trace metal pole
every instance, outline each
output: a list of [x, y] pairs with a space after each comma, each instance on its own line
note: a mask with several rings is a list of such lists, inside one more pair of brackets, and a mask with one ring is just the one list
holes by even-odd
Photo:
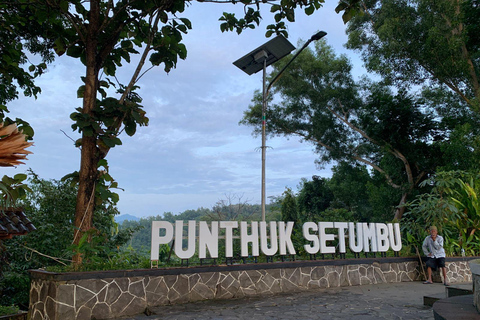
[[272, 86], [279, 78], [284, 71], [311, 42], [318, 40], [324, 37], [328, 33], [321, 31], [311, 37], [303, 46], [290, 60], [274, 78], [269, 84], [266, 88], [266, 59], [264, 60], [263, 73], [263, 82], [262, 125], [262, 174], [261, 199], [262, 221], [265, 221], [266, 212], [265, 208], [266, 196], [265, 186], [266, 176], [265, 172], [266, 152], [266, 119], [267, 99], [269, 91]]
[[265, 221], [266, 214], [265, 205], [266, 192], [265, 188], [266, 180], [266, 164], [265, 166], [266, 160], [266, 116], [267, 102], [266, 79], [266, 59], [264, 59], [263, 74], [263, 85], [262, 122], [262, 166], [261, 199], [261, 203], [262, 221]]

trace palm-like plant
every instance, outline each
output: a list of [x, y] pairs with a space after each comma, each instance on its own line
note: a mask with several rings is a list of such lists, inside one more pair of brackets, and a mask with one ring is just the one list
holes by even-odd
[[463, 248], [469, 248], [474, 244], [473, 240], [479, 236], [480, 222], [480, 200], [478, 196], [478, 191], [475, 185], [475, 180], [471, 177], [468, 182], [458, 179], [457, 182], [458, 188], [452, 190], [450, 198], [457, 209], [455, 222], [459, 231], [459, 245]]
[[25, 164], [21, 161], [26, 159], [26, 155], [33, 153], [25, 149], [33, 145], [33, 142], [27, 142], [27, 137], [23, 132], [19, 131], [15, 123], [5, 126], [2, 122], [0, 125], [0, 166], [4, 167], [15, 166], [21, 164]]
[[[9, 167], [24, 164], [23, 160], [26, 160], [26, 155], [33, 153], [25, 149], [33, 145], [33, 142], [28, 142], [27, 137], [22, 131], [18, 130], [17, 125], [14, 123], [7, 125], [0, 123], [0, 167]], [[14, 206], [17, 199], [23, 197], [28, 189], [28, 187], [22, 183], [28, 177], [24, 174], [18, 174], [13, 177], [4, 176], [0, 182], [0, 206], [4, 208]]]

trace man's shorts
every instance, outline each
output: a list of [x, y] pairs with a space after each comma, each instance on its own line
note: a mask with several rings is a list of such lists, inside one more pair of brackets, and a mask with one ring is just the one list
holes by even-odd
[[433, 270], [437, 270], [438, 267], [445, 267], [445, 258], [443, 257], [441, 258], [428, 258], [426, 262], [426, 266], [432, 268]]

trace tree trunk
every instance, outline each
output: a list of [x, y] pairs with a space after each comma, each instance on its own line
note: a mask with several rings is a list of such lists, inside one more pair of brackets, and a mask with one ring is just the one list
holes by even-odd
[[400, 202], [395, 211], [394, 220], [396, 221], [400, 221], [406, 209], [404, 205], [405, 205], [408, 194], [406, 191], [404, 194], [403, 192]]
[[[99, 154], [96, 143], [96, 135], [89, 136], [82, 130], [81, 149], [81, 159], [79, 175], [79, 182], [74, 223], [75, 227], [73, 244], [77, 246], [84, 233], [92, 228], [93, 213], [95, 209], [95, 186], [98, 176], [97, 166], [99, 159]], [[97, 36], [99, 24], [99, 12], [100, 14], [99, 0], [90, 1], [90, 12], [88, 29], [85, 46], [86, 50], [86, 68], [85, 87], [82, 113], [93, 117], [93, 112], [96, 102], [98, 79], [97, 50]], [[82, 256], [77, 252], [73, 258], [74, 265], [78, 266], [82, 261]]]

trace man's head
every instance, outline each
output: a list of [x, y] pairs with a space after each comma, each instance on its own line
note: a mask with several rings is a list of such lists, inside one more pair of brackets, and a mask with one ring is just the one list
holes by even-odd
[[436, 237], [438, 233], [437, 227], [435, 226], [431, 226], [430, 229], [430, 235]]

